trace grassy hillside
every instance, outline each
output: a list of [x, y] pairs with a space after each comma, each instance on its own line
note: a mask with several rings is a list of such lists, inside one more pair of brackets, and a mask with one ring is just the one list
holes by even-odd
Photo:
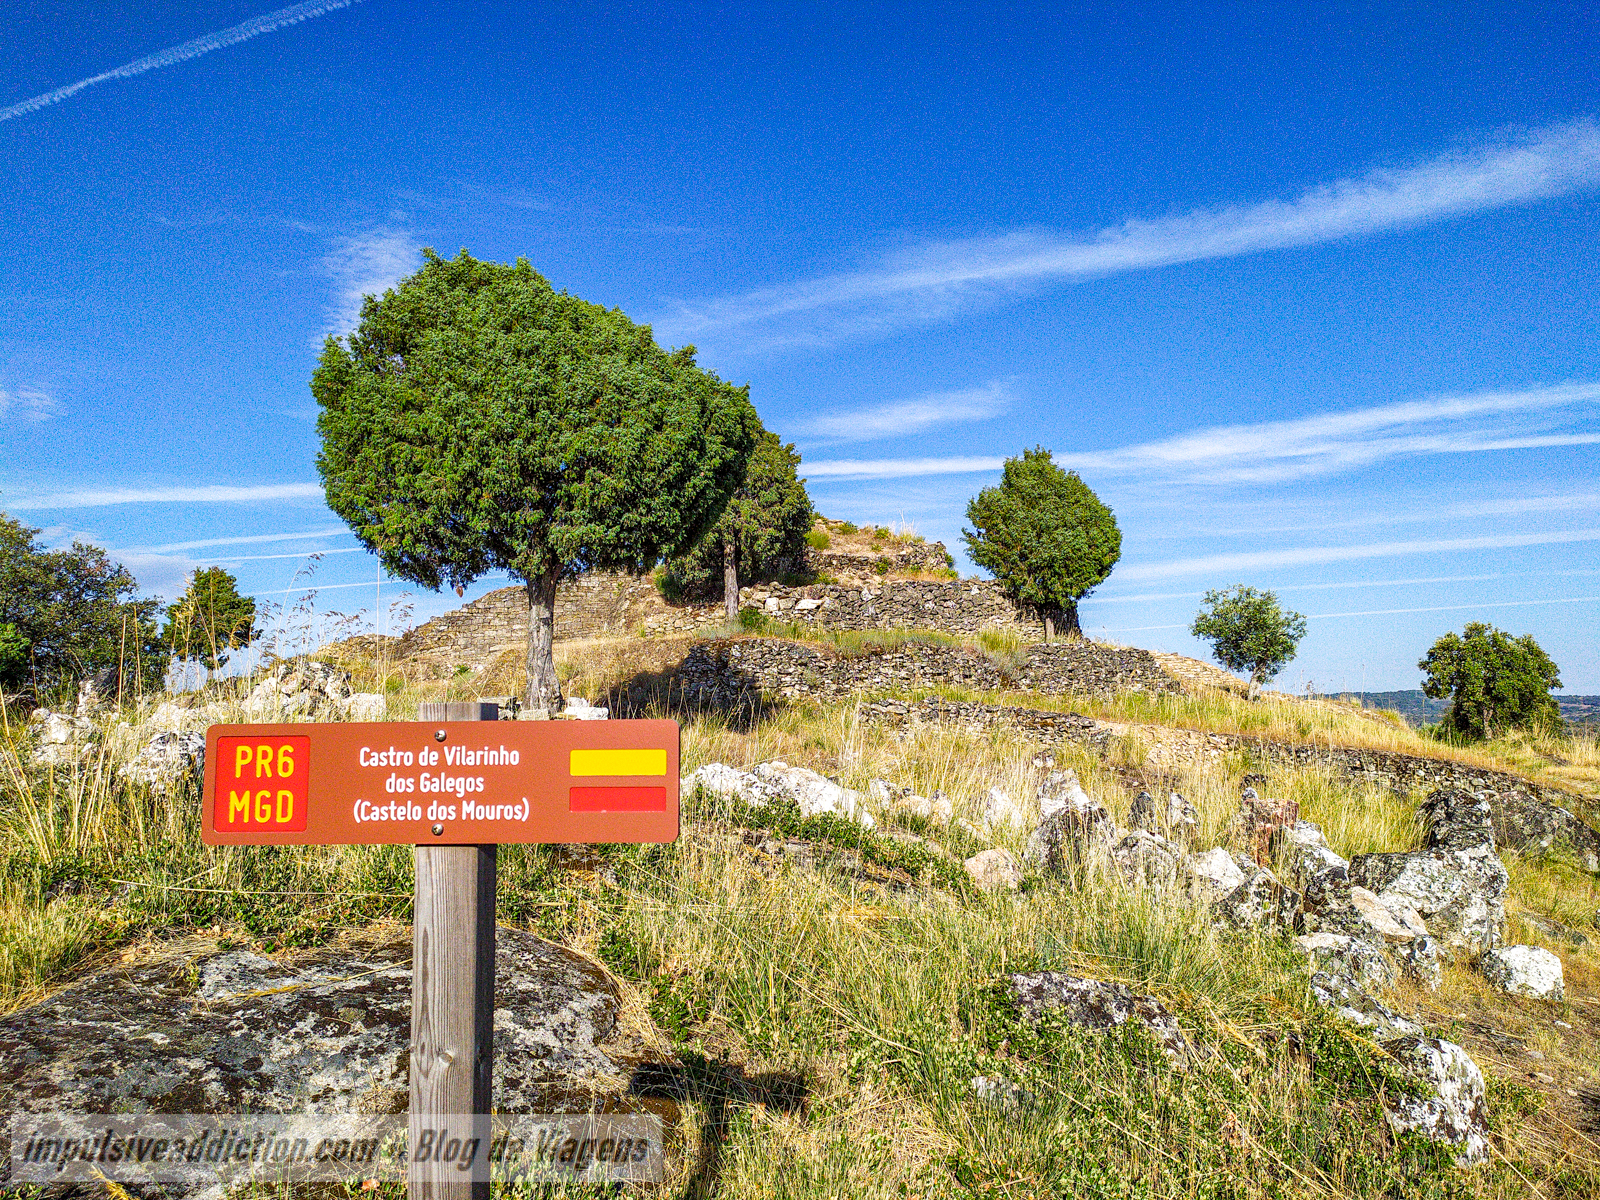
[[[1390, 1134], [1379, 1109], [1384, 1091], [1407, 1086], [1378, 1047], [1307, 1001], [1305, 962], [1281, 936], [1221, 934], [1181, 896], [1126, 888], [1113, 878], [1034, 879], [1018, 894], [974, 892], [958, 862], [980, 844], [958, 829], [883, 818], [877, 830], [688, 796], [683, 839], [669, 847], [606, 847], [581, 858], [534, 846], [501, 849], [500, 920], [560, 941], [603, 962], [684, 1072], [682, 1162], [664, 1194], [685, 1197], [1349, 1196], [1600, 1197], [1600, 956], [1550, 939], [1532, 917], [1592, 929], [1600, 884], [1559, 857], [1508, 860], [1513, 938], [1548, 944], [1564, 957], [1569, 998], [1562, 1005], [1507, 1000], [1465, 966], [1449, 968], [1439, 993], [1402, 990], [1393, 1001], [1468, 1048], [1488, 1075], [1498, 1154], [1489, 1166], [1462, 1172], [1438, 1146]], [[324, 941], [355, 925], [410, 917], [411, 853], [403, 847], [213, 848], [200, 845], [194, 790], [163, 799], [117, 772], [137, 744], [107, 719], [103, 747], [78, 772], [27, 767], [23, 726], [9, 713], [0, 763], [0, 1006], [9, 1010], [135, 945], [202, 931], [268, 952]], [[861, 789], [874, 777], [949, 797], [961, 818], [982, 819], [977, 797], [991, 785], [1028, 797], [1042, 769], [1041, 748], [1013, 732], [929, 728], [889, 731], [863, 721], [857, 701], [791, 705], [744, 729], [706, 712], [684, 718], [684, 771], [715, 760], [743, 767], [778, 757]], [[1153, 767], [1157, 742], [1208, 730], [1455, 754], [1373, 714], [1338, 703], [1247, 700], [1202, 690], [1180, 697], [1049, 700], [1126, 726], [1104, 756], [1077, 747], [1052, 752], [1124, 820], [1132, 794], [1145, 783], [1175, 785], [1198, 809], [1201, 847], [1220, 840], [1246, 774], [1265, 765], [1235, 752]], [[1114, 1039], [1020, 1022], [995, 989], [1007, 972], [1052, 968], [1123, 981], [1166, 1002], [1202, 1053], [1189, 1071], [1174, 1070], [1136, 1030]], [[1271, 791], [1294, 796], [1340, 854], [1410, 848], [1418, 838], [1414, 800], [1309, 768], [1271, 773]], [[620, 640], [569, 649], [561, 667], [570, 692], [594, 697], [610, 683], [671, 665], [687, 643]], [[512, 656], [479, 676], [430, 679], [355, 661], [356, 686], [389, 694], [391, 720], [413, 714], [419, 701], [512, 690], [517, 669]], [[1554, 745], [1520, 741], [1474, 749], [1476, 758], [1552, 780]], [[1010, 1078], [1031, 1096], [1020, 1109], [993, 1108], [973, 1095], [973, 1077]], [[1600, 769], [1593, 741], [1561, 745], [1564, 762]], [[807, 853], [772, 853], [773, 839]]]

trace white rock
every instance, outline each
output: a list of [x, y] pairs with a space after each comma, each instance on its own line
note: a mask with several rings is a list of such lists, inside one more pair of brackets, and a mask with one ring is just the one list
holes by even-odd
[[1191, 855], [1185, 862], [1185, 872], [1191, 894], [1202, 900], [1210, 900], [1228, 894], [1245, 881], [1244, 873], [1227, 850], [1219, 846], [1200, 854]]
[[1351, 886], [1350, 891], [1351, 904], [1369, 927], [1384, 938], [1396, 942], [1408, 942], [1419, 936], [1427, 936], [1428, 930], [1414, 908], [1398, 897], [1391, 897], [1388, 903], [1369, 890], [1358, 886]]
[[977, 886], [983, 891], [1016, 890], [1022, 882], [1023, 874], [1019, 862], [1011, 852], [1000, 848], [982, 851], [965, 860], [963, 865]]
[[795, 801], [802, 815], [808, 817], [825, 813], [832, 813], [851, 820], [868, 829], [875, 827], [875, 821], [867, 809], [865, 796], [838, 784], [807, 768], [789, 766], [782, 761], [774, 761], [757, 765], [752, 772], [758, 782]]
[[890, 806], [893, 814], [914, 817], [940, 824], [949, 824], [954, 816], [952, 803], [937, 792], [933, 798], [927, 798], [914, 794], [907, 795], [899, 798]]
[[353, 693], [345, 706], [348, 719], [354, 722], [378, 722], [384, 720], [386, 713], [386, 697], [380, 693]]
[[1409, 1037], [1388, 1043], [1385, 1047], [1398, 1062], [1432, 1091], [1432, 1096], [1392, 1096], [1384, 1113], [1391, 1127], [1400, 1132], [1416, 1132], [1435, 1141], [1460, 1148], [1454, 1159], [1458, 1166], [1471, 1166], [1485, 1161], [1489, 1153], [1489, 1127], [1483, 1073], [1461, 1046], [1436, 1038]]
[[798, 612], [808, 612], [823, 607], [824, 602], [822, 600], [813, 598], [804, 598], [797, 601], [794, 608]]
[[566, 719], [589, 720], [605, 720], [609, 718], [609, 709], [591, 705], [587, 700], [580, 697], [573, 697], [568, 699], [561, 715]]
[[30, 723], [38, 728], [39, 744], [43, 746], [63, 746], [86, 740], [94, 731], [94, 724], [89, 719], [41, 708], [35, 710], [30, 718]]
[[1062, 772], [1053, 772], [1039, 785], [1037, 793], [1041, 820], [1046, 820], [1069, 808], [1084, 812], [1093, 806], [1093, 802], [1083, 789], [1074, 771], [1070, 769]]
[[197, 777], [203, 773], [205, 758], [205, 736], [196, 732], [161, 731], [155, 734], [129, 764], [126, 770], [130, 778], [146, 783], [159, 790], [165, 790], [181, 779], [186, 772], [193, 772]]
[[751, 803], [758, 803], [752, 798], [758, 790], [755, 775], [719, 762], [713, 762], [703, 766], [681, 780], [681, 794], [690, 795], [697, 787], [709, 794], [723, 798], [742, 798]]
[[1562, 962], [1558, 956], [1547, 949], [1526, 945], [1514, 945], [1486, 951], [1478, 961], [1483, 974], [1495, 987], [1509, 994], [1542, 999], [1561, 1000], [1564, 996], [1564, 979]]
[[979, 799], [975, 807], [981, 807], [984, 823], [993, 831], [1016, 831], [1022, 829], [1028, 821], [1027, 811], [1003, 789], [991, 786]]

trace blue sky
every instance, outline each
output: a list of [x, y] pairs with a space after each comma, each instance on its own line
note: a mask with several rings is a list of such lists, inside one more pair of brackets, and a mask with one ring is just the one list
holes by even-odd
[[[799, 444], [815, 502], [829, 516], [910, 524], [958, 553], [965, 502], [1024, 446], [1047, 445], [1113, 505], [1125, 534], [1123, 562], [1082, 610], [1090, 634], [1204, 655], [1184, 630], [1205, 588], [1268, 585], [1313, 620], [1284, 688], [1410, 687], [1432, 638], [1475, 619], [1534, 634], [1561, 666], [1568, 691], [1600, 692], [1600, 93], [1600, 24], [1591, 5], [1421, 6], [1405, 11], [1127, 6], [622, 7], [365, 1], [294, 6], [37, 4], [10, 16], [0, 80], [0, 506], [62, 541], [80, 536], [111, 548], [152, 592], [173, 596], [196, 563], [222, 561], [264, 602], [298, 596], [313, 551], [320, 609], [371, 609], [378, 569], [320, 501], [309, 377], [323, 336], [348, 330], [361, 298], [415, 269], [422, 245], [502, 260], [525, 256], [557, 286], [625, 312], [751, 391], [767, 426]], [[419, 618], [460, 602], [420, 592]]]

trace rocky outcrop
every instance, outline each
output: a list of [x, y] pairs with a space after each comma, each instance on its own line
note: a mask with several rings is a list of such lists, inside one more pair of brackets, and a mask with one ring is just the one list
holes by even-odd
[[[269, 958], [243, 950], [199, 949], [191, 956], [103, 970], [0, 1022], [0, 1106], [7, 1111], [66, 1111], [399, 1113], [407, 1106], [411, 944], [408, 935], [386, 942]], [[502, 1112], [582, 1111], [592, 1090], [617, 1091], [625, 1074], [618, 1037], [619, 1001], [614, 986], [597, 965], [531, 935], [502, 928], [496, 938], [494, 1104]]]
[[1349, 877], [1352, 884], [1366, 889], [1391, 910], [1413, 908], [1444, 952], [1456, 958], [1472, 958], [1500, 944], [1505, 918], [1503, 898], [1508, 886], [1508, 876], [1496, 852], [1489, 806], [1484, 798], [1444, 788], [1427, 800], [1421, 812], [1428, 824], [1423, 848], [1419, 851], [1360, 855], [1350, 860]]
[[681, 791], [688, 796], [698, 789], [710, 795], [739, 800], [752, 807], [763, 807], [776, 801], [793, 803], [803, 817], [831, 814], [853, 821], [865, 828], [872, 829], [876, 822], [866, 806], [866, 797], [806, 768], [790, 766], [780, 760], [760, 763], [748, 773], [721, 763], [707, 764], [682, 780]]
[[1455, 1161], [1458, 1166], [1473, 1166], [1488, 1160], [1490, 1129], [1484, 1079], [1479, 1068], [1462, 1047], [1442, 1039], [1412, 1035], [1385, 1042], [1384, 1047], [1397, 1063], [1427, 1089], [1422, 1096], [1387, 1096], [1385, 1114], [1390, 1126], [1400, 1132], [1411, 1132], [1456, 1148]]
[[1057, 1013], [1076, 1027], [1106, 1033], [1131, 1021], [1146, 1027], [1172, 1065], [1182, 1068], [1189, 1062], [1192, 1052], [1188, 1041], [1171, 1012], [1153, 996], [1137, 994], [1125, 985], [1084, 978], [1056, 970], [1010, 975], [1006, 987], [1021, 1014], [1036, 1023], [1048, 1013]]
[[125, 769], [126, 776], [159, 791], [169, 790], [186, 779], [199, 780], [203, 775], [205, 759], [205, 735], [197, 732], [162, 731], [153, 735]]
[[770, 585], [741, 589], [741, 607], [755, 607], [773, 620], [790, 621], [813, 628], [838, 630], [923, 629], [953, 634], [975, 634], [987, 629], [1005, 630], [1032, 642], [1044, 639], [1043, 620], [1021, 610], [995, 581], [977, 579], [933, 581], [887, 579], [865, 585], [819, 584], [797, 587]]
[[980, 891], [990, 892], [1019, 889], [1023, 876], [1021, 865], [1011, 852], [1002, 848], [993, 848], [979, 852], [966, 860], [962, 865]]

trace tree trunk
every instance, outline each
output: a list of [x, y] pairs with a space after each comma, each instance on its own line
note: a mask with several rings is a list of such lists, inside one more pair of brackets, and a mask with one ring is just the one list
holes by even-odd
[[1082, 635], [1078, 612], [1075, 603], [1069, 605], [1060, 613], [1060, 625], [1062, 636], [1071, 639], [1080, 639]]
[[1249, 678], [1247, 699], [1253, 701], [1257, 699], [1260, 693], [1261, 685], [1259, 678], [1259, 671], [1253, 670]]
[[553, 716], [560, 709], [561, 699], [553, 654], [553, 628], [554, 606], [559, 575], [559, 569], [551, 569], [535, 579], [528, 580], [526, 585], [529, 601], [529, 634], [527, 656], [527, 687], [525, 703], [530, 710], [544, 710]]
[[723, 538], [723, 567], [725, 608], [726, 620], [730, 627], [737, 624], [739, 612], [739, 589], [737, 565], [737, 548], [732, 536]]
[[1055, 631], [1054, 613], [1046, 611], [1043, 616], [1045, 628], [1045, 641], [1047, 644], [1053, 639]]

